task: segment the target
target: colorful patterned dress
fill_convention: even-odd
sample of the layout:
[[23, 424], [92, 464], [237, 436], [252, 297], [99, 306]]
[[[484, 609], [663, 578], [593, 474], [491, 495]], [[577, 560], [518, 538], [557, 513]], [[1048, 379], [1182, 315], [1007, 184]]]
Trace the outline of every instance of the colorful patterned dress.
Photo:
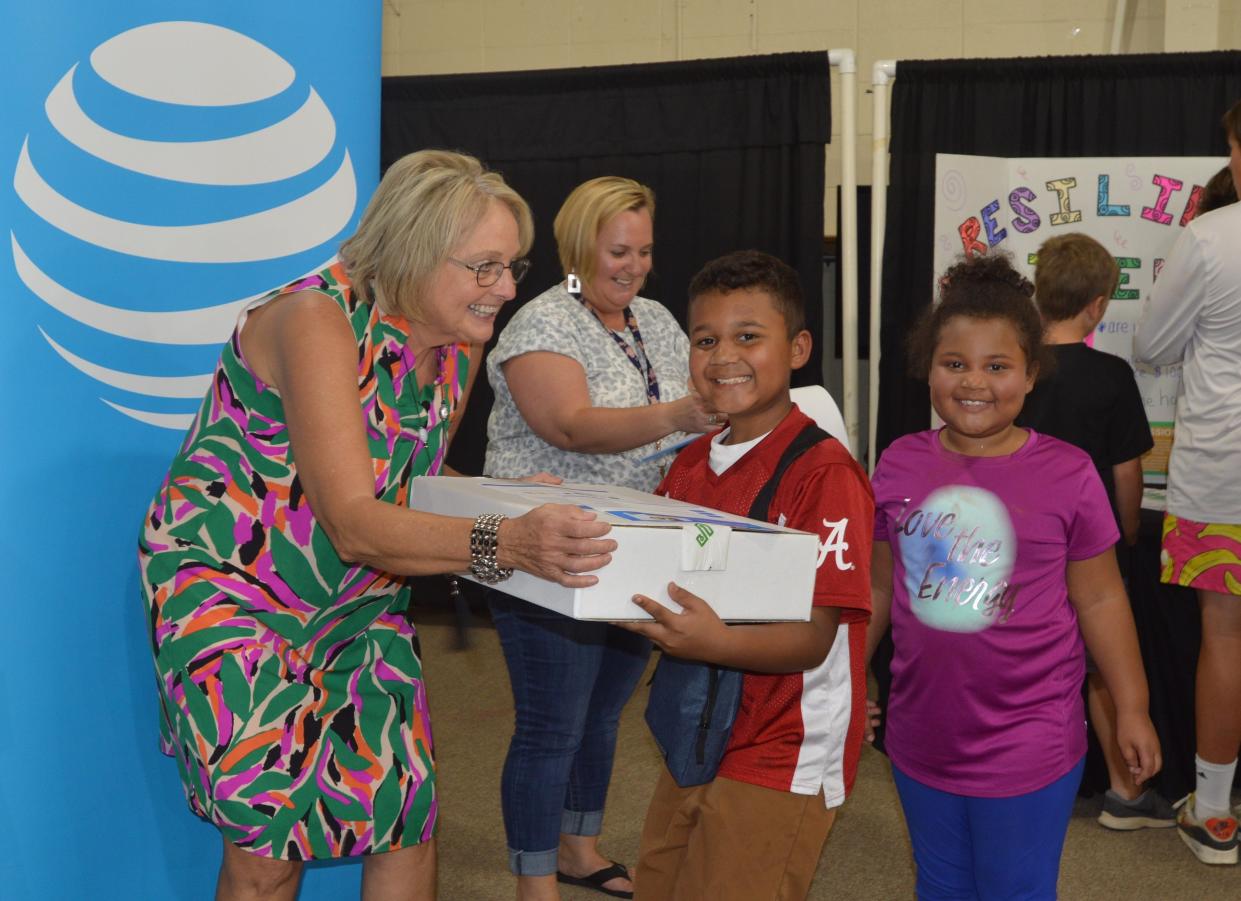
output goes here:
[[[238, 846], [261, 856], [297, 860], [378, 853], [425, 841], [433, 835], [437, 811], [432, 741], [417, 638], [407, 616], [410, 591], [401, 577], [340, 559], [306, 501], [290, 448], [281, 398], [252, 374], [241, 356], [239, 338], [244, 314], [222, 355], [204, 403], [147, 514], [139, 549], [142, 583], [157, 673], [163, 751], [177, 760], [189, 806]], [[339, 263], [272, 294], [315, 289], [334, 299], [348, 316], [358, 343], [358, 389], [373, 465], [376, 499], [405, 505], [410, 476], [438, 473], [444, 457], [447, 427], [467, 376], [467, 346], [440, 347], [436, 384], [417, 386], [406, 320], [381, 314], [353, 292]]]

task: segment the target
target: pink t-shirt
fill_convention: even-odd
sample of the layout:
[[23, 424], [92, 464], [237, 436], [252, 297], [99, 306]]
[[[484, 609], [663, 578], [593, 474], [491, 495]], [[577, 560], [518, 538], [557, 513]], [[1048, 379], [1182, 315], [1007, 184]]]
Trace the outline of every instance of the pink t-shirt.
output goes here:
[[1081, 689], [1084, 672], [1084, 647], [1066, 588], [1066, 562], [1090, 558], [1111, 548], [1119, 537], [1103, 486], [1088, 455], [1069, 444], [1031, 430], [1023, 448], [1003, 457], [969, 457], [943, 448], [936, 430], [901, 437], [884, 452], [872, 479], [876, 505], [875, 540], [891, 543], [894, 561], [891, 619], [895, 651], [887, 713], [886, 747], [894, 765], [914, 779], [939, 790], [976, 797], [1006, 797], [1039, 790], [1067, 773], [1086, 752], [1086, 734]]

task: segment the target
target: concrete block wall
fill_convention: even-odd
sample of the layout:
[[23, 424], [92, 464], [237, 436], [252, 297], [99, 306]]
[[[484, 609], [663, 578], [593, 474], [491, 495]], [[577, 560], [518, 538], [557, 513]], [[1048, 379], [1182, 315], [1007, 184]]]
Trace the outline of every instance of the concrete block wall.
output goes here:
[[[1108, 53], [1117, 0], [621, 0], [384, 0], [382, 74], [403, 75], [517, 70], [647, 62], [848, 47], [857, 53], [858, 180], [870, 181], [871, 109], [868, 88], [875, 60], [1092, 54]], [[1135, 53], [1241, 47], [1241, 0], [1129, 0], [1123, 28], [1123, 50]], [[840, 168], [840, 118], [837, 113], [827, 164], [826, 227], [834, 231], [836, 190]], [[833, 109], [840, 110], [839, 82], [833, 75]]]

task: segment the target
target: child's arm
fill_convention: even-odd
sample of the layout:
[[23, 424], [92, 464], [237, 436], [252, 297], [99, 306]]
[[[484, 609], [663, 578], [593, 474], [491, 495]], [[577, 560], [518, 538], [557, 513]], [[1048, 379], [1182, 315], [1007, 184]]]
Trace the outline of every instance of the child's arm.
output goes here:
[[1139, 457], [1115, 464], [1112, 468], [1116, 502], [1122, 534], [1127, 545], [1132, 546], [1137, 542], [1140, 523], [1140, 514], [1143, 486], [1141, 462]]
[[[871, 574], [871, 616], [867, 630], [864, 664], [869, 668], [874, 652], [889, 627], [892, 595], [893, 557], [889, 541], [875, 540], [872, 547]], [[874, 742], [882, 711], [876, 702], [868, 696], [866, 722], [864, 728], [864, 740], [869, 743]]]
[[756, 624], [725, 624], [704, 600], [674, 583], [668, 583], [669, 596], [684, 609], [679, 614], [648, 597], [636, 594], [632, 601], [654, 618], [654, 622], [616, 623], [622, 627], [646, 636], [665, 651], [678, 657], [703, 661], [753, 672], [774, 673], [791, 673], [815, 668], [825, 659], [835, 638], [840, 615], [839, 607], [813, 607], [810, 621]]
[[1182, 359], [1187, 345], [1194, 332], [1198, 317], [1207, 295], [1205, 274], [1208, 270], [1198, 238], [1190, 229], [1182, 229], [1142, 310], [1133, 344], [1134, 358], [1140, 362], [1155, 364], [1172, 363]]
[[873, 543], [871, 569], [871, 616], [867, 631], [866, 658], [867, 666], [875, 650], [889, 626], [893, 582], [893, 558], [890, 544], [886, 541], [877, 540]]
[[1069, 597], [1076, 610], [1082, 635], [1114, 699], [1117, 714], [1116, 739], [1135, 782], [1142, 783], [1161, 769], [1162, 763], [1159, 742], [1148, 714], [1148, 687], [1140, 656], [1132, 614], [1116, 563], [1114, 551], [1110, 548], [1096, 556], [1067, 563], [1067, 581]]

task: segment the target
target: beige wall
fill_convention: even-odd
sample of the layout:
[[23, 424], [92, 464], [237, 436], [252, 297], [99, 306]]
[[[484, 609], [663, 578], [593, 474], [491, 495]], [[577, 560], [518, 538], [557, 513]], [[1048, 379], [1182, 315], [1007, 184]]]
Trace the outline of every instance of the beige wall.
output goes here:
[[[874, 60], [1091, 54], [1108, 52], [1117, 0], [384, 0], [383, 75], [403, 75], [570, 67], [852, 47], [857, 56], [858, 177], [869, 183], [871, 112], [868, 89]], [[1241, 47], [1241, 0], [1128, 0], [1121, 46], [1130, 53]], [[835, 228], [834, 190], [840, 175], [839, 112], [828, 152], [827, 228]], [[838, 75], [833, 73], [833, 110], [840, 110]]]
[[1241, 47], [1241, 0], [1222, 0], [1220, 7], [1219, 20], [1220, 20], [1218, 49], [1228, 49]]

